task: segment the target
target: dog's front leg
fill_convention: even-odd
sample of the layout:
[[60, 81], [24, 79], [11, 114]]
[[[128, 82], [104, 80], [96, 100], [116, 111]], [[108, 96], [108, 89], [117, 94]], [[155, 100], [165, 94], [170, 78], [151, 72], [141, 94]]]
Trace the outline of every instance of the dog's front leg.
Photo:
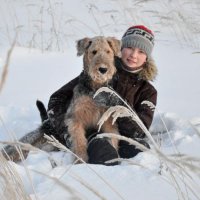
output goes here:
[[[102, 126], [102, 131], [105, 133], [114, 133], [118, 135], [119, 135], [118, 127], [117, 127], [116, 123], [114, 124], [112, 124], [112, 120], [110, 117], [107, 121], [106, 120]], [[117, 150], [118, 150], [118, 143], [119, 143], [118, 139], [114, 138], [111, 138], [110, 142], [113, 147]]]
[[[71, 135], [72, 141], [72, 149], [75, 154], [80, 158], [84, 160], [83, 161], [87, 162], [88, 161], [87, 148], [87, 140], [85, 136], [85, 130], [83, 126], [80, 122], [71, 122], [68, 127], [69, 134]], [[79, 163], [81, 163], [80, 161]]]

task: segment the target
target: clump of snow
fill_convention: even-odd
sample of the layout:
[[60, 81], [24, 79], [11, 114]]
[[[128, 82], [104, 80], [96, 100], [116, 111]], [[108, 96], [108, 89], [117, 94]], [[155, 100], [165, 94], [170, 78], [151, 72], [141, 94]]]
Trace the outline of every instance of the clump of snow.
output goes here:
[[162, 146], [168, 146], [170, 147], [178, 144], [185, 140], [191, 140], [192, 137], [197, 134], [195, 127], [187, 120], [179, 118], [177, 115], [178, 114], [170, 113], [156, 113], [151, 127], [150, 126], [150, 131], [155, 137], [156, 138], [166, 142], [162, 143]]

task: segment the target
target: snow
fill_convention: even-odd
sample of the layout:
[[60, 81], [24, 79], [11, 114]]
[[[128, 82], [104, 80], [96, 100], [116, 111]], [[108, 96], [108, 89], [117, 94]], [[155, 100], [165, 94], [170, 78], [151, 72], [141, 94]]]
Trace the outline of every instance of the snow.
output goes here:
[[[47, 12], [49, 3], [39, 1], [14, 1], [10, 4], [2, 1], [1, 18], [5, 20], [0, 22], [2, 30], [0, 42], [0, 75], [2, 72], [11, 39], [14, 34], [12, 26], [23, 25], [19, 30], [19, 41], [13, 51], [4, 88], [0, 94], [0, 141], [12, 140], [11, 132], [19, 139], [26, 133], [40, 126], [40, 118], [35, 103], [38, 98], [47, 105], [50, 95], [81, 72], [82, 68], [82, 57], [76, 57], [75, 41], [82, 37], [102, 34], [119, 38], [129, 25], [144, 23], [154, 31], [157, 36], [153, 56], [160, 72], [154, 84], [158, 91], [158, 102], [153, 123], [150, 130], [162, 151], [167, 155], [177, 153], [199, 157], [200, 137], [195, 133], [200, 130], [200, 109], [199, 105], [200, 93], [199, 65], [200, 61], [199, 54], [192, 53], [199, 51], [200, 37], [194, 35], [188, 38], [189, 34], [186, 30], [184, 37], [177, 29], [177, 21], [171, 22], [161, 28], [155, 17], [144, 11], [155, 9], [160, 14], [167, 12], [166, 8], [177, 9], [178, 13], [180, 6], [180, 2], [173, 3], [171, 0], [168, 7], [159, 0], [155, 6], [153, 1], [135, 4], [130, 0], [126, 4], [122, 1], [97, 1], [96, 6], [92, 0], [73, 0], [68, 7], [66, 1], [52, 1], [52, 9], [56, 31], [60, 30], [58, 37], [61, 51], [57, 49], [55, 36], [50, 30], [52, 23], [51, 15]], [[23, 182], [27, 194], [33, 199], [51, 200], [56, 199], [101, 199], [136, 199], [141, 200], [146, 199], [153, 200], [168, 199], [172, 200], [178, 199], [178, 194], [165, 164], [154, 154], [153, 149], [148, 152], [139, 153], [136, 157], [123, 162], [118, 166], [110, 167], [99, 165], [88, 165], [84, 164], [72, 165], [72, 157], [69, 153], [63, 152], [40, 153], [30, 152], [26, 160], [22, 163], [8, 162], [16, 168]], [[190, 1], [190, 4], [184, 4], [183, 11], [189, 22], [182, 23], [181, 30], [190, 22], [192, 14], [195, 1]], [[44, 22], [43, 36], [42, 41], [37, 28], [37, 17], [41, 17]], [[32, 33], [36, 33], [35, 39], [37, 42], [29, 48], [28, 47]], [[135, 18], [131, 18], [128, 8], [132, 9], [133, 3], [136, 9]], [[28, 168], [30, 173], [35, 192], [34, 192], [24, 166]], [[50, 51], [46, 51], [45, 47], [49, 45], [50, 36], [54, 37]], [[196, 199], [189, 191], [187, 199]], [[196, 186], [200, 185], [200, 180], [196, 179]], [[183, 191], [187, 194], [187, 190], [182, 186]], [[52, 167], [52, 163], [56, 163], [56, 167]], [[4, 11], [9, 10], [10, 16]], [[170, 16], [174, 19], [175, 13]], [[111, 13], [114, 18], [110, 18]], [[192, 41], [195, 36], [196, 41]], [[141, 11], [143, 16], [141, 20]], [[7, 35], [5, 30], [7, 26]], [[16, 20], [12, 19], [17, 16]], [[43, 8], [43, 16], [41, 13]]]

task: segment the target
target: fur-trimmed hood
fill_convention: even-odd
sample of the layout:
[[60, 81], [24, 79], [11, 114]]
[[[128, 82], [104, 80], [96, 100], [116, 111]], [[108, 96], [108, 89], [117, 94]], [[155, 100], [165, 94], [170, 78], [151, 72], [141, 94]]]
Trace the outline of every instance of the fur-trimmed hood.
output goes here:
[[[151, 57], [144, 65], [144, 66], [142, 70], [138, 72], [138, 77], [141, 79], [149, 81], [154, 81], [157, 75], [158, 71], [155, 63], [153, 59]], [[121, 69], [122, 71], [124, 67], [123, 67], [124, 65], [121, 59], [122, 58], [116, 57], [115, 60], [117, 69], [120, 71]]]
[[151, 81], [155, 80], [156, 77], [158, 72], [156, 65], [153, 59], [151, 57], [145, 64], [144, 68], [139, 73], [139, 77], [145, 80]]

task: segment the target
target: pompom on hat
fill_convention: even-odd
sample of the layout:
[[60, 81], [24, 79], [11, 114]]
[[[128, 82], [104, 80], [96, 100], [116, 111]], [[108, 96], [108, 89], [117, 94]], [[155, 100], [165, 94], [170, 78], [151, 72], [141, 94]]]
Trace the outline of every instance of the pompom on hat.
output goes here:
[[153, 49], [154, 43], [154, 35], [152, 31], [146, 27], [142, 25], [137, 25], [129, 28], [124, 34], [122, 38], [122, 49], [125, 48], [131, 47], [134, 48], [139, 48], [145, 52], [148, 58], [152, 56], [151, 55]]

